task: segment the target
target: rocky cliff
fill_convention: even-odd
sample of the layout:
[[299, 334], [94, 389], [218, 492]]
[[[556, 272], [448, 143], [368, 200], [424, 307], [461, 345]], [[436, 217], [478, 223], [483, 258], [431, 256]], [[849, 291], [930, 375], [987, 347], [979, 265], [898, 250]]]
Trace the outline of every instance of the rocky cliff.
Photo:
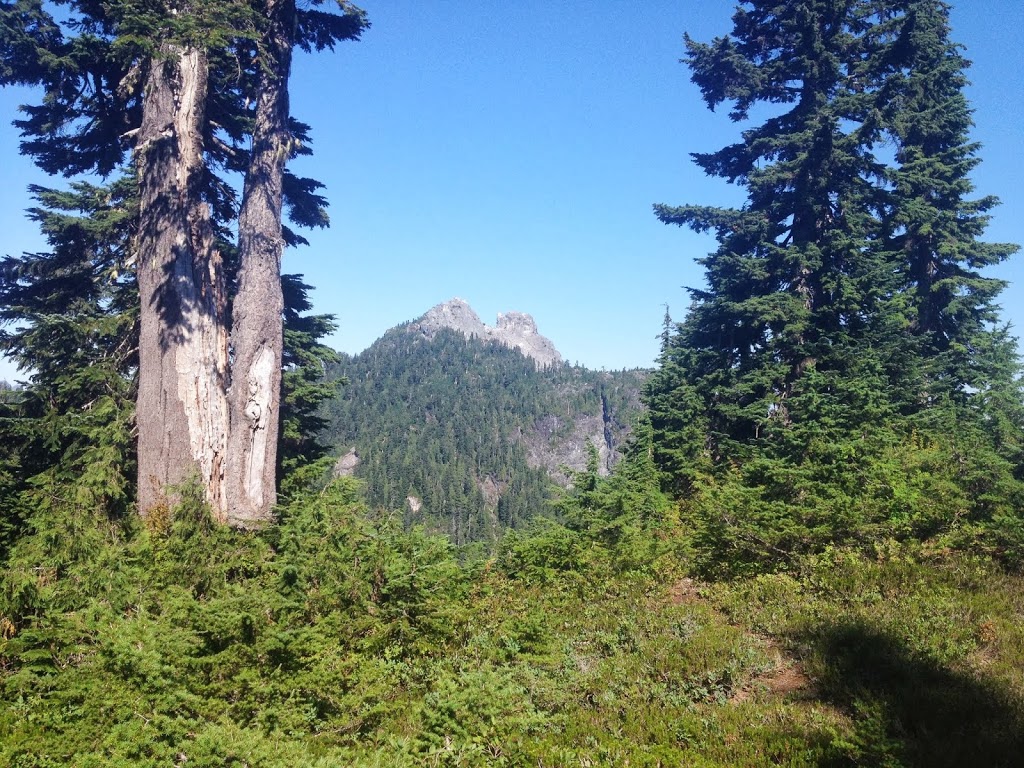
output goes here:
[[541, 368], [557, 365], [562, 362], [561, 356], [551, 341], [539, 333], [532, 315], [514, 311], [498, 314], [495, 328], [484, 324], [469, 304], [461, 298], [454, 298], [432, 308], [420, 318], [409, 325], [410, 332], [419, 333], [431, 340], [441, 328], [446, 328], [458, 331], [467, 337], [476, 337], [488, 341], [493, 341], [519, 350]]

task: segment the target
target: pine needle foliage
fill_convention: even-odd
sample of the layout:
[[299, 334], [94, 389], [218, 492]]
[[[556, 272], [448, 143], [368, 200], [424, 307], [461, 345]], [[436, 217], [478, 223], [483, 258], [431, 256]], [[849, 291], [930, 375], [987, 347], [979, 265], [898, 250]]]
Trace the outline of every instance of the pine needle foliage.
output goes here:
[[[978, 146], [969, 140], [970, 110], [963, 93], [967, 63], [949, 36], [948, 6], [935, 0], [882, 3], [871, 0], [809, 0], [793, 3], [753, 0], [739, 5], [731, 33], [706, 44], [687, 38], [687, 62], [709, 108], [731, 103], [730, 118], [745, 125], [739, 142], [693, 158], [707, 173], [743, 187], [748, 199], [741, 209], [655, 205], [660, 221], [715, 233], [719, 248], [704, 259], [707, 287], [693, 290], [689, 315], [670, 333], [646, 394], [654, 436], [654, 453], [666, 490], [678, 497], [699, 532], [711, 570], [753, 563], [783, 563], [792, 554], [839, 542], [869, 542], [886, 535], [923, 537], [1003, 528], [1020, 507], [1021, 392], [1015, 342], [999, 324], [994, 301], [1003, 284], [982, 271], [1013, 254], [1017, 247], [980, 241], [994, 198], [971, 199]], [[943, 468], [935, 457], [959, 457]]]
[[137, 365], [137, 294], [129, 254], [137, 209], [133, 184], [126, 179], [104, 186], [78, 181], [65, 191], [32, 187], [38, 205], [28, 212], [37, 221], [52, 250], [48, 252], [5, 257], [0, 263], [0, 348], [31, 376], [0, 424], [4, 441], [19, 445], [15, 464], [8, 464], [9, 488], [15, 500], [10, 513], [25, 521], [31, 511], [68, 503], [115, 517], [125, 514], [133, 501], [134, 405], [133, 375]]

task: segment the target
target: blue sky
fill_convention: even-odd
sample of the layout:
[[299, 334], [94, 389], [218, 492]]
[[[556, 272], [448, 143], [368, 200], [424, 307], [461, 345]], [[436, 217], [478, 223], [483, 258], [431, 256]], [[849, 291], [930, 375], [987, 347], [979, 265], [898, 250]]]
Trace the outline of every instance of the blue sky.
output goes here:
[[[688, 302], [683, 285], [700, 286], [703, 272], [693, 261], [714, 248], [714, 239], [660, 224], [651, 213], [652, 203], [739, 204], [740, 191], [699, 172], [688, 153], [713, 150], [736, 139], [740, 129], [722, 113], [707, 112], [682, 63], [684, 31], [703, 41], [728, 31], [733, 3], [655, 0], [527, 0], [508, 4], [491, 0], [363, 1], [373, 26], [360, 42], [343, 44], [336, 52], [298, 58], [293, 78], [292, 103], [294, 115], [313, 126], [315, 157], [295, 169], [326, 182], [333, 227], [308, 235], [313, 246], [286, 254], [284, 270], [306, 274], [317, 310], [335, 314], [341, 328], [329, 342], [345, 352], [359, 352], [390, 327], [456, 295], [469, 301], [487, 324], [508, 309], [529, 312], [567, 360], [607, 369], [652, 365], [665, 303], [680, 320]], [[1024, 244], [1024, 154], [1021, 150], [1024, 91], [1024, 4], [1017, 0], [962, 0], [953, 12], [954, 35], [973, 62], [970, 91], [983, 162], [974, 175], [978, 193], [1001, 197], [986, 239]], [[41, 249], [42, 241], [22, 213], [29, 204], [25, 184], [49, 182], [17, 154], [17, 134], [8, 124], [25, 91], [0, 91], [0, 152], [6, 173], [0, 191], [0, 247], [6, 254]], [[1012, 282], [1001, 298], [1005, 316], [1019, 331], [1024, 325], [1023, 255], [992, 272]], [[18, 378], [10, 366], [0, 364], [0, 378]]]

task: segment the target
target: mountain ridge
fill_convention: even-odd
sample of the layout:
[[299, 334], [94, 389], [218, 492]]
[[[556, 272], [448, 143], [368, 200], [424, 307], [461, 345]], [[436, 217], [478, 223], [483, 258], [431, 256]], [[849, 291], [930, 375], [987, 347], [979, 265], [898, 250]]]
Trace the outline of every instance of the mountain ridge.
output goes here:
[[520, 350], [525, 356], [533, 360], [539, 368], [558, 365], [563, 362], [562, 357], [551, 340], [539, 333], [536, 322], [530, 314], [517, 311], [498, 313], [495, 327], [484, 324], [468, 302], [458, 296], [430, 308], [426, 313], [410, 323], [407, 330], [420, 334], [431, 340], [441, 328], [447, 328], [461, 333], [467, 337], [475, 337]]

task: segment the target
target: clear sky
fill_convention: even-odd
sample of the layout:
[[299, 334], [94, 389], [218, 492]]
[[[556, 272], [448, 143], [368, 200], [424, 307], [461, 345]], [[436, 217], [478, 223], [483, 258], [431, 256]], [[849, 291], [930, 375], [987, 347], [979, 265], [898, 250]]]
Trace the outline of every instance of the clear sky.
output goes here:
[[[287, 253], [284, 270], [306, 274], [317, 311], [336, 314], [340, 329], [329, 342], [345, 352], [359, 352], [394, 324], [415, 318], [435, 304], [457, 295], [471, 303], [486, 324], [508, 309], [529, 312], [566, 359], [595, 369], [651, 366], [666, 303], [680, 320], [689, 302], [683, 286], [701, 286], [703, 272], [693, 261], [714, 248], [713, 238], [660, 224], [650, 211], [653, 203], [739, 204], [743, 199], [734, 187], [702, 175], [688, 153], [714, 150], [737, 139], [739, 129], [723, 112], [709, 113], [681, 63], [683, 32], [703, 41], [729, 31], [733, 2], [687, 0], [430, 0], [363, 0], [372, 25], [360, 42], [342, 44], [335, 53], [298, 57], [293, 78], [293, 113], [313, 127], [315, 157], [295, 169], [326, 181], [333, 226], [308, 236], [313, 246]], [[978, 194], [1001, 197], [987, 240], [1024, 243], [1024, 4], [1019, 0], [959, 0], [953, 11], [954, 34], [973, 62], [970, 92], [983, 162], [974, 175]], [[0, 90], [0, 148], [5, 180], [0, 187], [0, 248], [7, 253], [41, 249], [41, 239], [23, 215], [28, 182], [49, 183], [17, 151], [17, 134], [8, 124], [26, 92]], [[992, 272], [1012, 282], [1001, 298], [1005, 316], [1019, 332], [1024, 325], [1024, 255]], [[17, 378], [11, 367], [0, 364], [0, 378]]]

